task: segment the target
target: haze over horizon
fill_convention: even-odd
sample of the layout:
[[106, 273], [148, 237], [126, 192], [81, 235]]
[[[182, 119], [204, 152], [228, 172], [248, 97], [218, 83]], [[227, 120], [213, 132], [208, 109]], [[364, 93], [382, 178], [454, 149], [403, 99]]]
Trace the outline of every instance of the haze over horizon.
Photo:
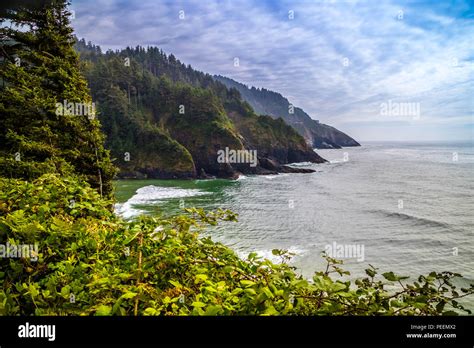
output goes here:
[[[296, 106], [301, 107], [313, 118], [337, 128], [359, 141], [395, 140], [399, 141], [472, 140], [474, 136], [473, 102], [474, 32], [474, 6], [467, 1], [439, 2], [433, 1], [418, 1], [373, 3], [366, 1], [266, 1], [248, 0], [235, 2], [205, 1], [166, 1], [76, 0], [70, 5], [75, 14], [72, 25], [78, 38], [83, 38], [105, 49], [119, 49], [128, 46], [157, 46], [194, 68], [208, 73], [226, 76], [249, 86], [262, 87], [280, 93]], [[390, 103], [409, 103], [416, 106], [419, 111], [417, 115], [400, 115], [382, 112], [383, 106]]]

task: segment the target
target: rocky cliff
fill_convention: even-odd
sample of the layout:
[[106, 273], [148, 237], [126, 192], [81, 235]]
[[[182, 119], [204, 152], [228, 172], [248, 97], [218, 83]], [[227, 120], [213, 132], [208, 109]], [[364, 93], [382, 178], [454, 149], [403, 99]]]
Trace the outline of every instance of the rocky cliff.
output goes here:
[[[289, 163], [304, 161], [319, 163], [326, 161], [313, 151], [300, 134], [281, 120], [266, 116], [257, 115], [249, 104], [244, 101], [237, 90], [228, 88], [208, 75], [183, 64], [172, 55], [167, 55], [156, 48], [128, 48], [121, 51], [102, 53], [99, 47], [79, 41], [77, 47], [93, 98], [96, 102], [100, 120], [107, 138], [106, 145], [110, 150], [120, 171], [119, 177], [132, 178], [200, 178], [215, 177], [234, 178], [241, 174], [264, 174], [282, 172], [311, 172], [304, 169], [284, 166]], [[241, 154], [255, 154], [255, 160], [241, 156], [234, 157]], [[232, 155], [220, 156], [224, 150]]]
[[290, 102], [280, 94], [263, 88], [259, 89], [252, 87], [250, 88], [245, 85], [224, 76], [213, 76], [216, 80], [224, 84], [229, 88], [234, 88], [238, 90], [244, 100], [250, 104], [257, 114], [264, 115], [268, 115], [274, 118], [282, 118], [285, 122], [293, 127], [298, 133], [304, 137], [308, 144], [315, 148], [337, 148], [353, 146], [360, 146], [360, 144], [346, 134], [328, 125], [320, 123], [312, 118], [300, 108], [296, 107], [290, 108]]

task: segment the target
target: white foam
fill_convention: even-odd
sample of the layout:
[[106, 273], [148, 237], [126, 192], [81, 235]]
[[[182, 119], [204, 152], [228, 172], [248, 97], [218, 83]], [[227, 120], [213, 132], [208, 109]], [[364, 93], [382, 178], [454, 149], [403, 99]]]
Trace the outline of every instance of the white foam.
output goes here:
[[310, 166], [314, 163], [310, 162], [297, 162], [288, 164], [290, 166], [303, 167]]
[[281, 173], [283, 174], [272, 175], [268, 175], [262, 176], [267, 179], [272, 180], [275, 178], [279, 178], [284, 177], [290, 175], [287, 173]]
[[235, 180], [238, 181], [242, 180], [247, 179], [247, 176], [243, 175], [239, 175], [239, 177]]
[[135, 205], [146, 205], [154, 202], [158, 202], [165, 199], [191, 197], [208, 194], [209, 193], [196, 189], [184, 189], [173, 187], [160, 187], [152, 185], [150, 185], [139, 188], [136, 192], [129, 200], [124, 203], [119, 203], [115, 205], [115, 210], [117, 214], [125, 218], [130, 218], [141, 214], [145, 211], [136, 208]]
[[343, 160], [330, 160], [329, 163], [334, 164], [346, 162]]
[[132, 207], [132, 204], [127, 201], [128, 202], [122, 203], [116, 203], [114, 206], [115, 213], [120, 216], [126, 219], [128, 219], [134, 216], [137, 216], [144, 213], [144, 211]]

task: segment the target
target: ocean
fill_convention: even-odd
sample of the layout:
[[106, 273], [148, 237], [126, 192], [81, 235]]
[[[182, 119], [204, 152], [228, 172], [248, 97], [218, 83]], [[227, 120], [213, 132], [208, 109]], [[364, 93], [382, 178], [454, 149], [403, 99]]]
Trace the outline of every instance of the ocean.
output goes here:
[[382, 273], [389, 271], [412, 277], [434, 271], [449, 271], [461, 273], [466, 279], [465, 283], [474, 282], [474, 151], [473, 143], [382, 143], [370, 142], [359, 147], [316, 151], [330, 163], [321, 164], [299, 163], [293, 165], [317, 170], [311, 174], [285, 174], [261, 176], [243, 176], [236, 180], [122, 180], [116, 182], [116, 211], [128, 220], [140, 214], [177, 214], [181, 207], [228, 208], [239, 214], [238, 223], [224, 223], [204, 233], [229, 246], [243, 257], [254, 251], [263, 257], [278, 261], [272, 254], [271, 249], [286, 249], [294, 254], [291, 264], [307, 278], [326, 264], [320, 254], [325, 250], [344, 260], [343, 268], [351, 271], [351, 277], [363, 276], [370, 263]]

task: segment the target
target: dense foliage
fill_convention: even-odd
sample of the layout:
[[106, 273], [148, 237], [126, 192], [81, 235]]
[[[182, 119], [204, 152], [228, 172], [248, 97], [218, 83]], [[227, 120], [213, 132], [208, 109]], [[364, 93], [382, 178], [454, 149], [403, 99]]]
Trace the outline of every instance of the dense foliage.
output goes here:
[[108, 153], [103, 146], [103, 138], [98, 121], [92, 117], [77, 115], [70, 113], [58, 114], [57, 103], [92, 104], [86, 81], [79, 70], [79, 61], [73, 47], [74, 41], [68, 19], [69, 13], [65, 4], [61, 1], [52, 1], [50, 5], [44, 8], [26, 7], [12, 9], [0, 17], [1, 60], [0, 65], [1, 90], [0, 99], [0, 176], [29, 179], [35, 178], [46, 172], [80, 175], [106, 196], [112, 193], [111, 179], [115, 174], [115, 170], [110, 161]]
[[[460, 275], [449, 272], [432, 273], [408, 284], [406, 277], [401, 277], [389, 272], [380, 276], [374, 268], [368, 269], [366, 278], [351, 282], [338, 277], [348, 274], [340, 268], [340, 261], [327, 257], [327, 267], [324, 271], [316, 272], [312, 280], [303, 279], [287, 264], [290, 254], [276, 249], [273, 254], [281, 256], [283, 263], [275, 264], [252, 253], [243, 261], [230, 249], [207, 238], [199, 238], [199, 231], [207, 226], [217, 224], [219, 220], [235, 221], [237, 216], [229, 211], [205, 212], [200, 209], [187, 209], [184, 215], [167, 218], [143, 217], [133, 222], [125, 222], [114, 216], [107, 209], [109, 202], [100, 198], [96, 191], [72, 178], [61, 179], [56, 175], [47, 174], [32, 182], [0, 178], [0, 243], [21, 244], [38, 243], [38, 261], [21, 258], [0, 259], [0, 279], [3, 285], [0, 290], [0, 315], [89, 315], [367, 315], [422, 315], [455, 314], [452, 310], [463, 310], [456, 300], [474, 292], [474, 288], [457, 290], [452, 281]], [[386, 286], [393, 283], [399, 284], [399, 290], [386, 291]]]

